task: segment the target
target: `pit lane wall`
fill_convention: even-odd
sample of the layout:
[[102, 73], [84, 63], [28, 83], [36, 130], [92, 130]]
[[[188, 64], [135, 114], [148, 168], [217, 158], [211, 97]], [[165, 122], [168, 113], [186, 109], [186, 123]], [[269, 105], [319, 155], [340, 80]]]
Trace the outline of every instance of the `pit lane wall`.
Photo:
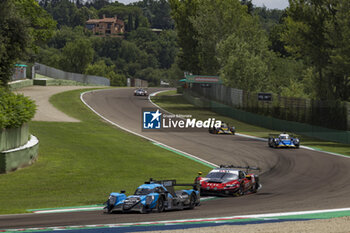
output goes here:
[[219, 114], [233, 118], [243, 122], [278, 131], [285, 131], [295, 133], [312, 137], [327, 141], [331, 141], [343, 143], [350, 144], [350, 131], [344, 131], [325, 128], [323, 127], [315, 126], [303, 123], [289, 121], [261, 115], [256, 114], [237, 109], [221, 103], [211, 100], [205, 98], [201, 96], [195, 96], [189, 90], [185, 90], [183, 94], [188, 101], [194, 105], [199, 107], [208, 108], [213, 111]]
[[0, 134], [0, 173], [6, 173], [31, 164], [37, 159], [38, 153], [39, 142], [36, 137], [29, 134], [29, 129], [27, 123], [18, 128], [6, 129], [1, 129]]

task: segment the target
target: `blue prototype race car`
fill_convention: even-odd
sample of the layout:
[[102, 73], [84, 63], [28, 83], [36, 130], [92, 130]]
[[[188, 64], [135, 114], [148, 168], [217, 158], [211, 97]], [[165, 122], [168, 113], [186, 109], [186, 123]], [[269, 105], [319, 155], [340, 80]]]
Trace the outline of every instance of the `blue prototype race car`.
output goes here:
[[[136, 189], [134, 195], [126, 196], [125, 191], [121, 191], [121, 193], [111, 193], [104, 208], [106, 213], [119, 212], [126, 212], [137, 211], [141, 213], [148, 213], [152, 211], [161, 212], [165, 210], [182, 209], [192, 209], [200, 204], [200, 194], [198, 190], [199, 186], [197, 183], [191, 184], [176, 184], [176, 180], [167, 180], [155, 181], [151, 179], [143, 184]], [[194, 189], [175, 191], [173, 186], [192, 186]]]
[[286, 133], [282, 133], [278, 135], [272, 135], [274, 134], [269, 135], [268, 143], [269, 147], [278, 148], [282, 147], [283, 148], [299, 148], [300, 144], [300, 143], [299, 139]]

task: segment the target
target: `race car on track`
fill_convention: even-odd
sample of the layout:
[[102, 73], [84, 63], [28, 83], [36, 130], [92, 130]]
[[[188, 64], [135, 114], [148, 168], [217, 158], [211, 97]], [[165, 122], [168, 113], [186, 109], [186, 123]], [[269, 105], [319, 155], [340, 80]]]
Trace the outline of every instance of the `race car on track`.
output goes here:
[[[200, 194], [198, 189], [199, 187], [198, 183], [190, 184], [176, 184], [176, 180], [163, 180], [157, 181], [150, 179], [150, 181], [146, 182], [137, 188], [134, 195], [126, 196], [125, 191], [121, 191], [121, 193], [112, 192], [104, 207], [106, 213], [119, 212], [126, 212], [137, 211], [141, 213], [148, 213], [152, 211], [161, 212], [165, 210], [182, 209], [192, 209], [200, 204]], [[174, 186], [192, 186], [194, 189], [187, 189], [176, 191], [174, 190]]]
[[[197, 180], [200, 184], [200, 191], [201, 195], [213, 195], [220, 196], [218, 195], [229, 196], [233, 195], [236, 196], [240, 196], [245, 194], [254, 193], [261, 189], [262, 186], [259, 182], [259, 176], [252, 173], [247, 173], [251, 170], [261, 170], [256, 167], [244, 167], [229, 165], [222, 165], [219, 167], [214, 169], [208, 173], [206, 177], [197, 176]], [[245, 169], [246, 171], [240, 170]]]
[[210, 127], [209, 129], [209, 133], [214, 134], [229, 134], [234, 135], [235, 133], [235, 127], [231, 127], [227, 124], [226, 123], [222, 123], [220, 127]]
[[300, 140], [296, 137], [290, 135], [286, 133], [282, 133], [278, 135], [270, 134], [268, 139], [268, 143], [269, 147], [278, 148], [299, 148], [300, 144]]
[[147, 96], [147, 91], [142, 88], [139, 88], [135, 90], [134, 93], [135, 96]]

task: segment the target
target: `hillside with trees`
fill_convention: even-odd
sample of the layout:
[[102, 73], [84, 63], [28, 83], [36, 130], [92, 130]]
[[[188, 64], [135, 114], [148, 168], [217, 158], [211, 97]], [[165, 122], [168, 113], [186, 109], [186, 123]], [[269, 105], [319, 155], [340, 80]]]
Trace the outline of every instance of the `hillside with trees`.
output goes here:
[[[183, 77], [183, 72], [207, 75], [220, 75], [227, 85], [253, 92], [261, 91], [286, 96], [349, 101], [350, 69], [349, 31], [350, 11], [350, 4], [347, 0], [323, 1], [306, 0], [304, 1], [290, 0], [290, 7], [285, 10], [269, 9], [254, 6], [250, 0], [145, 0], [126, 5], [117, 1], [99, 0], [38, 0], [7, 0], [1, 2], [0, 40], [3, 44], [0, 48], [0, 75], [3, 86], [8, 82], [13, 64], [20, 60], [30, 63], [37, 62], [67, 71], [104, 76], [111, 80], [112, 85], [125, 85], [126, 78], [141, 78], [149, 81], [151, 85], [159, 85], [160, 79], [175, 82]], [[90, 19], [97, 19], [104, 17], [116, 17], [125, 23], [125, 33], [118, 36], [98, 36], [85, 29], [85, 22]], [[151, 29], [160, 29], [155, 32]]]
[[169, 0], [172, 10], [172, 15], [178, 35], [179, 50], [178, 63], [180, 69], [197, 74], [220, 75], [229, 86], [252, 92], [272, 92], [283, 96], [304, 97], [315, 99], [340, 100], [350, 101], [350, 76], [349, 23], [350, 17], [349, 10], [350, 2], [345, 0], [325, 1], [304, 0], [304, 1], [290, 0], [290, 7], [283, 11], [252, 7], [251, 1], [223, 0]]

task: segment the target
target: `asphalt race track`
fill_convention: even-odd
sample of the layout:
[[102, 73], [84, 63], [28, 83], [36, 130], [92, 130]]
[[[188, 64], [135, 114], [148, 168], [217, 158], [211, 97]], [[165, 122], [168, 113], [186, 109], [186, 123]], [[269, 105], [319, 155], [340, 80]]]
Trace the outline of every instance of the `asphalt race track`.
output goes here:
[[[317, 210], [350, 207], [350, 187], [349, 183], [350, 171], [350, 159], [310, 150], [302, 149], [270, 149], [265, 142], [238, 136], [224, 135], [212, 135], [207, 132], [141, 132], [141, 107], [155, 107], [149, 102], [147, 97], [133, 96], [133, 89], [126, 88], [91, 92], [84, 95], [84, 100], [99, 113], [108, 119], [124, 127], [168, 145], [216, 164], [258, 165], [262, 168], [261, 181], [263, 188], [256, 194], [239, 197], [217, 199], [205, 202], [193, 210], [145, 214], [104, 214], [100, 211], [95, 211], [45, 214], [28, 214], [0, 216], [0, 229], [9, 228], [63, 226], [93, 224], [102, 224], [121, 223], [194, 218], [217, 217], [252, 214], [287, 212], [292, 211]], [[149, 88], [149, 93], [159, 90]]]

